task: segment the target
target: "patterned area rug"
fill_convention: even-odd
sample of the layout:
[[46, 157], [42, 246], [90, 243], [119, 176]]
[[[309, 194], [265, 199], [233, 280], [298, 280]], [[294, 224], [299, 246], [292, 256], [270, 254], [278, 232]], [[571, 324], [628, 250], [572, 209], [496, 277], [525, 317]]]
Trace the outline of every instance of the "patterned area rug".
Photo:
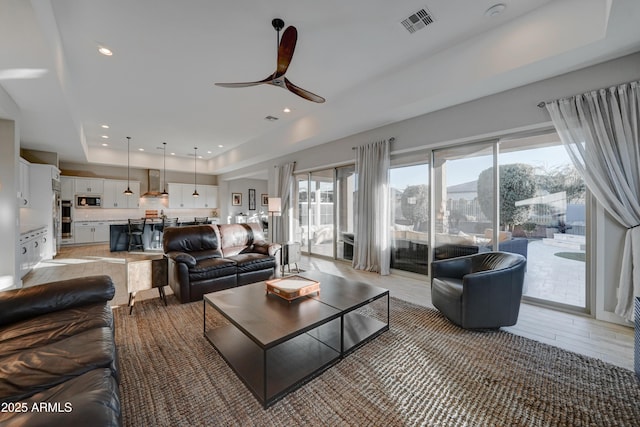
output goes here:
[[311, 381], [265, 410], [203, 336], [202, 303], [180, 304], [171, 296], [167, 308], [157, 299], [138, 302], [131, 317], [126, 307], [115, 309], [116, 337], [120, 359], [123, 420], [126, 426], [285, 426], [312, 425], [339, 426], [401, 426], [422, 425], [447, 426], [640, 426], [640, 383], [632, 372], [600, 361], [500, 331], [469, 332], [454, 326], [434, 310], [391, 298], [391, 329], [363, 346]]

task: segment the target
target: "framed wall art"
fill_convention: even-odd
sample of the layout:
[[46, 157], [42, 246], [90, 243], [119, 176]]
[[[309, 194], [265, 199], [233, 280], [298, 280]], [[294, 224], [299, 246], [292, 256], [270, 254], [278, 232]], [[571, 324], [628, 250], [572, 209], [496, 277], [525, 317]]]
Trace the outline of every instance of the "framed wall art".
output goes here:
[[242, 193], [232, 193], [232, 206], [241, 206], [242, 204]]
[[256, 190], [254, 189], [248, 189], [248, 210], [256, 210]]

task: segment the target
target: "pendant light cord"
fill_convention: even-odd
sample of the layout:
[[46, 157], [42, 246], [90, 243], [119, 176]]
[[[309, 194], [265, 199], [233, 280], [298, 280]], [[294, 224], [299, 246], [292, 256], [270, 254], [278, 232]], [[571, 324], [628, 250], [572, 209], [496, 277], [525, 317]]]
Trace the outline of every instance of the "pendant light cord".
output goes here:
[[197, 147], [194, 147], [194, 191], [192, 195], [194, 197], [199, 197], [199, 193], [197, 191]]

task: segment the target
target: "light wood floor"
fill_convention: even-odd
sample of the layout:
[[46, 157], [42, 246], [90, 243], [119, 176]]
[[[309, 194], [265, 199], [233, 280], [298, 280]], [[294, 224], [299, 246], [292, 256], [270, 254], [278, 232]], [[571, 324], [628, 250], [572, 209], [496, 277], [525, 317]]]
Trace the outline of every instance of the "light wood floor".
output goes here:
[[[594, 357], [629, 370], [633, 370], [633, 356], [634, 332], [632, 328], [595, 320], [584, 316], [570, 314], [523, 303], [517, 325], [503, 329], [512, 333], [575, 352]], [[125, 260], [127, 256], [136, 257], [125, 252], [110, 253], [107, 244], [97, 245], [63, 247], [57, 257], [51, 261], [41, 263], [23, 279], [24, 287], [56, 280], [102, 274], [110, 275], [116, 284], [116, 295], [112, 302], [113, 306], [126, 305], [128, 300], [125, 270]], [[392, 296], [432, 308], [429, 284], [425, 279], [394, 274], [387, 276], [353, 270], [349, 264], [318, 258], [304, 256], [299, 267], [305, 270], [314, 269], [369, 283], [389, 289]], [[158, 298], [158, 290], [141, 291], [135, 299]], [[165, 287], [167, 294], [171, 294], [170, 287]], [[159, 298], [157, 302], [160, 310], [161, 304]]]

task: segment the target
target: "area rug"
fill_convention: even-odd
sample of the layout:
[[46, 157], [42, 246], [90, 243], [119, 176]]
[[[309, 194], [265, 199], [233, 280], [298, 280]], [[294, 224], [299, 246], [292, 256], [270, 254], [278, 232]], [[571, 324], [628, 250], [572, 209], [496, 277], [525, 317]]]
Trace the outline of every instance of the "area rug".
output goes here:
[[467, 331], [454, 326], [434, 310], [391, 298], [391, 328], [300, 388], [265, 410], [203, 336], [202, 302], [181, 305], [171, 296], [167, 308], [157, 299], [138, 302], [132, 316], [125, 307], [115, 309], [116, 339], [120, 360], [123, 421], [125, 426], [377, 426], [640, 426], [640, 384], [631, 371], [501, 331]]

